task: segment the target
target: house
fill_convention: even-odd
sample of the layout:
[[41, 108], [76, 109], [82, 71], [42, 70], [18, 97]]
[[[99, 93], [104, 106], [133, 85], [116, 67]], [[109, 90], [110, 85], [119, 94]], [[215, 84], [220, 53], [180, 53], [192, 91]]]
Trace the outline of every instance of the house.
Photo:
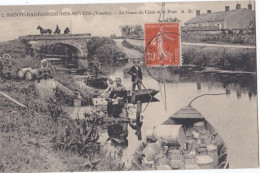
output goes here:
[[230, 10], [229, 6], [225, 6], [225, 11], [215, 12], [211, 12], [211, 10], [207, 10], [207, 13], [203, 14], [200, 14], [200, 10], [196, 10], [196, 17], [191, 19], [188, 21], [184, 23], [184, 25], [183, 29], [187, 31], [208, 31], [229, 30], [248, 30], [251, 23], [255, 21], [255, 12], [256, 11], [252, 10], [252, 5], [249, 1], [248, 8], [241, 8], [241, 4], [236, 4], [236, 9], [234, 10]]

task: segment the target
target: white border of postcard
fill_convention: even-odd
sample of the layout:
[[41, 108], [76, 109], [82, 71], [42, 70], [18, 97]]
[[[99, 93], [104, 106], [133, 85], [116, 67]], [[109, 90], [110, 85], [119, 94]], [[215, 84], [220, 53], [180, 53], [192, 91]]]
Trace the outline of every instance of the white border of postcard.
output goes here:
[[[86, 0], [35, 0], [3, 0], [5, 1], [0, 1], [0, 5], [37, 5], [58, 4], [76, 4], [97, 3], [132, 3], [137, 2], [135, 3], [146, 2], [180, 2], [187, 1], [185, 2], [200, 1], [229, 1], [231, 0], [130, 0]], [[252, 168], [248, 169], [230, 169], [222, 170], [218, 169], [206, 170], [181, 170], [181, 172], [186, 173], [206, 173], [210, 171], [212, 173], [245, 173], [243, 172], [252, 173], [259, 172], [260, 168]], [[260, 12], [259, 7], [260, 9], [260, 2], [259, 0], [255, 0], [256, 18], [256, 28], [258, 32], [256, 33], [260, 33], [260, 25], [259, 20]], [[258, 42], [260, 41], [260, 34], [256, 34], [257, 40], [257, 52], [258, 58], [260, 50]], [[152, 173], [160, 172], [169, 173], [174, 171], [148, 171]], [[127, 171], [130, 173], [135, 173], [144, 172], [146, 171]], [[257, 88], [259, 92], [260, 91], [260, 87], [259, 89], [260, 83], [258, 79], [257, 82]], [[260, 64], [260, 61], [257, 57], [257, 67], [259, 68]], [[258, 116], [258, 139], [259, 137], [259, 126], [260, 122]], [[257, 71], [257, 75], [259, 78], [260, 74], [259, 69]], [[258, 111], [260, 107], [259, 101], [258, 102]], [[231, 1], [236, 1], [237, 0], [233, 0]], [[260, 149], [260, 144], [259, 147]]]

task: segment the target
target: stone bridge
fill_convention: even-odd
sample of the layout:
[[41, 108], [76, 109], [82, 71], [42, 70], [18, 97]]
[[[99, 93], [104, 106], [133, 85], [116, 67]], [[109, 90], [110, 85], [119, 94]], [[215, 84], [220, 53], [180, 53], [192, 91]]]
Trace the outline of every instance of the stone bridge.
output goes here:
[[91, 34], [87, 33], [89, 34], [71, 34], [51, 35], [34, 35], [20, 36], [19, 39], [26, 42], [27, 44], [31, 46], [32, 49], [37, 50], [41, 50], [41, 47], [57, 44], [62, 44], [74, 47], [75, 48], [78, 50], [78, 56], [84, 58], [82, 57], [87, 57], [88, 53], [87, 47], [86, 44], [91, 38]]

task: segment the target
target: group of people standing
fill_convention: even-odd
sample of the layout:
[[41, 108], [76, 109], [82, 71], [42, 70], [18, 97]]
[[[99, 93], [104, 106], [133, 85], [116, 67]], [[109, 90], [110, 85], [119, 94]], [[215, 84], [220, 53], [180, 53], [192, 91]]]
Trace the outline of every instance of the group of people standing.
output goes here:
[[[100, 95], [100, 96], [109, 100], [108, 107], [108, 113], [109, 115], [113, 114], [113, 110], [112, 102], [116, 102], [115, 101], [118, 103], [118, 107], [116, 109], [125, 103], [127, 99], [127, 91], [126, 87], [122, 85], [122, 81], [121, 78], [115, 78], [114, 76], [110, 76], [108, 79], [108, 86]], [[139, 65], [139, 60], [134, 60], [134, 66], [131, 67], [128, 73], [129, 74], [133, 77], [131, 77], [132, 85], [132, 91], [135, 91], [136, 85], [139, 91], [140, 89], [141, 91], [142, 77], [142, 73], [141, 69]], [[114, 114], [117, 114], [112, 116], [116, 117], [119, 116], [120, 113], [114, 113]]]
[[[122, 81], [121, 78], [115, 78], [114, 76], [110, 76], [108, 79], [108, 87], [102, 92], [100, 96], [107, 99], [108, 102], [107, 107], [107, 112], [109, 117], [118, 118], [126, 118], [126, 114], [123, 109], [127, 101], [127, 91], [126, 87], [122, 85]], [[122, 143], [126, 146], [128, 142], [127, 141], [128, 132], [127, 127], [127, 123], [118, 123], [120, 124], [109, 126], [108, 129], [108, 134], [110, 138], [113, 138], [113, 140], [118, 140], [118, 143]], [[132, 91], [134, 91], [137, 85], [138, 90], [141, 90], [142, 74], [141, 68], [140, 68], [139, 64], [139, 60], [134, 60], [134, 66], [130, 68], [128, 74], [132, 75], [131, 79], [132, 83]]]
[[[141, 90], [142, 80], [143, 78], [141, 69], [139, 65], [139, 60], [134, 60], [134, 66], [131, 67], [128, 73], [130, 76], [131, 74], [132, 90], [133, 91], [135, 91], [137, 85], [138, 90]], [[123, 86], [121, 82], [121, 78], [115, 78], [114, 76], [110, 76], [107, 81], [108, 87], [101, 93], [101, 97], [108, 98], [112, 96], [110, 96], [112, 92], [113, 91], [115, 91], [119, 89], [117, 88], [122, 88], [121, 86]], [[125, 90], [127, 88], [123, 87]]]

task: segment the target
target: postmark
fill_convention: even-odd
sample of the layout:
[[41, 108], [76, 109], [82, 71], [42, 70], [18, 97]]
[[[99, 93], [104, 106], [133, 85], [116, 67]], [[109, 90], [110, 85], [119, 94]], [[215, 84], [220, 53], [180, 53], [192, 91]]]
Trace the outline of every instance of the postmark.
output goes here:
[[145, 43], [146, 47], [145, 52], [145, 61], [147, 66], [158, 66], [162, 65], [169, 66], [181, 66], [182, 62], [181, 55], [181, 44], [180, 29], [180, 25], [179, 21], [174, 23], [153, 23], [145, 24]]

